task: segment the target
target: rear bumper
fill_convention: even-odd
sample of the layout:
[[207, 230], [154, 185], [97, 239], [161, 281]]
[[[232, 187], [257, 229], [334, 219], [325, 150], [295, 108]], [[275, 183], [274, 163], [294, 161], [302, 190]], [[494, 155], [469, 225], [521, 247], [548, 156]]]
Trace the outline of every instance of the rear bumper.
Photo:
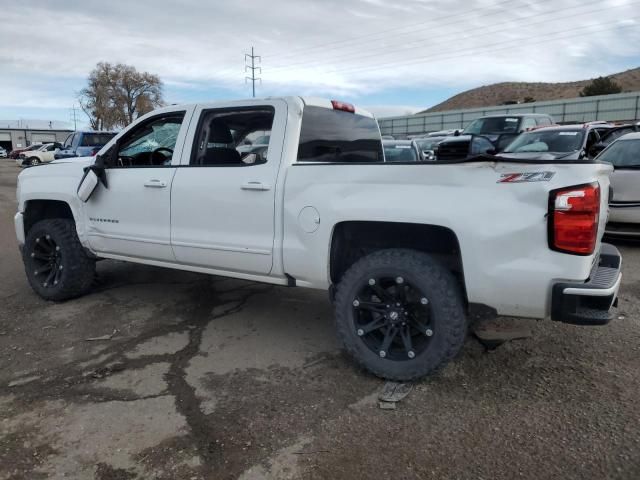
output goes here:
[[640, 237], [640, 223], [614, 222], [609, 222], [606, 227], [605, 234], [614, 237]]
[[585, 282], [580, 283], [570, 282], [563, 282], [555, 284], [552, 291], [552, 309], [551, 316], [552, 320], [579, 325], [605, 325], [612, 319], [611, 308], [616, 302], [618, 290], [621, 282], [621, 255], [617, 248], [612, 245], [603, 243], [600, 252], [599, 263], [592, 271], [589, 279]]

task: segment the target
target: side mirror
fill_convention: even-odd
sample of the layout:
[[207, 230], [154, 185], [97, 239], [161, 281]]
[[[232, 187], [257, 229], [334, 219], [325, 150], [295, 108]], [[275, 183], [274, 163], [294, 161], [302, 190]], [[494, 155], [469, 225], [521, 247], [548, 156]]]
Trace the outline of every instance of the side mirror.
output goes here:
[[86, 167], [85, 172], [78, 186], [77, 193], [78, 197], [82, 202], [86, 203], [89, 199], [95, 190], [99, 182], [98, 177], [94, 170], [90, 167]]
[[77, 188], [77, 195], [82, 202], [86, 203], [92, 195], [99, 183], [103, 184], [105, 188], [108, 188], [104, 163], [104, 159], [100, 156], [96, 156], [96, 160], [94, 164], [85, 168], [84, 170], [84, 174]]

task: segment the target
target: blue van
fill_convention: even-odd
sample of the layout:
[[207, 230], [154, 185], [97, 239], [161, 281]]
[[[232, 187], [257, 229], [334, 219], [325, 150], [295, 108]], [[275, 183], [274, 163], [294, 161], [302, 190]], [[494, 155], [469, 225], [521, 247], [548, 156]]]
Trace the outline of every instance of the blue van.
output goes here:
[[107, 143], [117, 134], [113, 132], [77, 131], [69, 135], [65, 141], [62, 147], [55, 155], [55, 159], [59, 159], [77, 157], [93, 156]]

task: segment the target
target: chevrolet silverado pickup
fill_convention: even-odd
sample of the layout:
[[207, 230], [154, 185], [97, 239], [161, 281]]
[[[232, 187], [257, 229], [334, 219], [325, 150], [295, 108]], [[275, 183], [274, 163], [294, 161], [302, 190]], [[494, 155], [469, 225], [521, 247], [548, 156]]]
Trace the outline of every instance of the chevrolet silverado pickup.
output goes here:
[[[480, 156], [449, 162], [385, 162], [379, 128], [373, 115], [350, 104], [313, 98], [289, 97], [166, 107], [144, 115], [108, 142], [95, 157], [63, 160], [25, 170], [18, 179], [15, 227], [29, 283], [39, 296], [57, 302], [90, 292], [98, 259], [113, 259], [276, 284], [327, 290], [333, 303], [338, 335], [349, 354], [370, 372], [389, 379], [410, 380], [429, 374], [453, 358], [463, 346], [470, 316], [480, 312], [588, 325], [607, 324], [621, 280], [621, 257], [615, 247], [600, 242], [607, 218], [610, 165], [586, 160], [553, 162]], [[258, 152], [238, 150], [248, 136], [269, 135], [268, 144]]]

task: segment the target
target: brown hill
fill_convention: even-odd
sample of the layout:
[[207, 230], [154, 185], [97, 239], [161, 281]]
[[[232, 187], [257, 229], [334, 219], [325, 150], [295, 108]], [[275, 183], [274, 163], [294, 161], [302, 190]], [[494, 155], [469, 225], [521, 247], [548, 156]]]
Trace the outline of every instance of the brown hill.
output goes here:
[[[525, 98], [530, 97], [538, 101], [553, 100], [578, 97], [580, 92], [592, 79], [572, 82], [554, 83], [503, 82], [480, 87], [465, 91], [452, 97], [447, 100], [420, 113], [502, 105], [506, 103], [523, 102]], [[615, 74], [609, 76], [622, 87], [623, 92], [640, 90], [640, 67]]]

